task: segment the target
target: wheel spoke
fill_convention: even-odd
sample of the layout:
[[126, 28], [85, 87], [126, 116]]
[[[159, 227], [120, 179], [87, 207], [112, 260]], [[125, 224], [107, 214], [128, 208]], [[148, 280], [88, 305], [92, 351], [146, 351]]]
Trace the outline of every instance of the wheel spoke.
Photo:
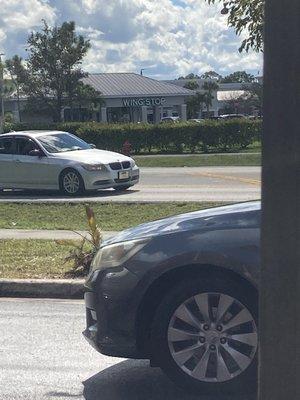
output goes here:
[[172, 327], [172, 328], [169, 329], [168, 335], [168, 339], [173, 342], [180, 341], [190, 340], [194, 339], [198, 339], [199, 335], [199, 333], [195, 333], [180, 329]]
[[224, 349], [228, 352], [237, 364], [242, 371], [246, 369], [248, 366], [251, 360], [251, 359], [244, 354], [233, 348], [227, 345], [223, 345]]
[[173, 354], [172, 354], [176, 362], [181, 366], [187, 362], [190, 358], [194, 356], [195, 352], [195, 350], [199, 349], [202, 345], [200, 344], [195, 344], [177, 352], [173, 352]]
[[198, 329], [202, 328], [201, 327], [201, 323], [198, 320], [191, 312], [186, 306], [185, 304], [178, 308], [175, 314], [175, 316], [188, 324]]
[[205, 294], [201, 294], [196, 296], [194, 296], [194, 298], [199, 309], [202, 315], [205, 320], [205, 322], [210, 322], [209, 303], [209, 296], [206, 292]]
[[221, 294], [219, 298], [219, 302], [218, 306], [216, 319], [217, 323], [222, 321], [222, 319], [231, 305], [233, 304], [233, 299], [229, 296], [222, 294]]
[[210, 355], [209, 349], [207, 349], [200, 360], [195, 368], [192, 373], [192, 376], [197, 379], [204, 379], [206, 376]]
[[217, 372], [217, 377], [218, 381], [225, 381], [231, 379], [231, 375], [229, 371], [222, 355], [220, 351], [218, 349], [217, 356], [218, 361]]
[[256, 347], [257, 343], [257, 333], [253, 332], [255, 333], [236, 334], [230, 336], [231, 339], [242, 343], [245, 343], [253, 347]]
[[225, 330], [228, 330], [234, 327], [236, 327], [244, 323], [252, 321], [252, 318], [250, 314], [247, 309], [243, 308], [240, 312], [229, 321], [225, 326]]

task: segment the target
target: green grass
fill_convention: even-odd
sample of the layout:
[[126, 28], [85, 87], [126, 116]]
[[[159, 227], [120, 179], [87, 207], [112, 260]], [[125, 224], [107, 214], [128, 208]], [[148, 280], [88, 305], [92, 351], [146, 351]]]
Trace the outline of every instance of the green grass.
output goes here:
[[[30, 229], [87, 230], [87, 225], [85, 211], [82, 204], [24, 204], [2, 203], [0, 206], [0, 228]], [[90, 204], [95, 213], [98, 225], [103, 231], [115, 231], [122, 230], [141, 223], [159, 219], [169, 216], [216, 206], [221, 203], [210, 202], [194, 203], [171, 203], [131, 204], [109, 203], [96, 203]]]
[[72, 267], [72, 262], [65, 263], [65, 258], [68, 254], [72, 246], [64, 246], [56, 244], [54, 241], [36, 240], [0, 240], [0, 278], [16, 279], [37, 278], [65, 278], [67, 273]]
[[213, 166], [261, 166], [261, 154], [245, 153], [243, 154], [216, 154], [190, 155], [166, 156], [136, 156], [135, 158], [137, 163], [139, 167], [190, 167]]

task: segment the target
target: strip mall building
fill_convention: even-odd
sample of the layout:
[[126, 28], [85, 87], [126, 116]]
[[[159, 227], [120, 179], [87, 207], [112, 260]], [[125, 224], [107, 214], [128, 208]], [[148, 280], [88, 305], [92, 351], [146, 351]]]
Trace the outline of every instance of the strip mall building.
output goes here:
[[101, 111], [96, 119], [103, 122], [151, 122], [156, 123], [160, 122], [161, 118], [167, 116], [179, 116], [182, 120], [186, 120], [186, 99], [194, 93], [184, 88], [179, 87], [173, 84], [163, 82], [133, 73], [100, 73], [98, 74], [90, 74], [82, 81], [89, 85], [102, 94], [105, 105], [101, 107]]
[[[83, 79], [84, 83], [89, 85], [101, 94], [101, 99], [103, 99], [103, 105], [94, 111], [87, 110], [83, 105], [72, 111], [74, 116], [71, 119], [71, 112], [70, 108], [66, 107], [62, 109], [62, 119], [65, 121], [75, 120], [80, 121], [97, 121], [105, 123], [124, 122], [140, 122], [159, 123], [163, 117], [174, 116], [178, 116], [182, 120], [187, 120], [187, 109], [186, 102], [189, 97], [196, 93], [183, 87], [187, 80], [159, 81], [133, 73], [97, 73], [89, 75]], [[213, 99], [209, 116], [218, 115], [224, 105], [224, 101], [219, 97], [226, 90], [230, 93], [236, 92], [241, 90], [242, 84], [221, 84], [220, 89], [213, 94]], [[22, 122], [34, 123], [37, 122], [51, 122], [51, 115], [44, 115], [39, 111], [36, 113], [26, 113], [26, 106], [27, 98], [21, 96], [20, 102], [20, 106], [22, 117]], [[11, 97], [5, 100], [5, 112], [12, 113], [15, 121], [19, 121], [18, 104], [16, 96], [12, 95]], [[199, 111], [198, 117], [207, 116], [204, 111]], [[201, 80], [196, 80], [200, 88], [204, 82]]]

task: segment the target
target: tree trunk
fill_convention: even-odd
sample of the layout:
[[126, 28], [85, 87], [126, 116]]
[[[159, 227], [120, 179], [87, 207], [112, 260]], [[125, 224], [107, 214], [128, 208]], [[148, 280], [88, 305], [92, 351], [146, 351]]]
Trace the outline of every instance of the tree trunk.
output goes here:
[[19, 120], [20, 124], [22, 121], [20, 106], [20, 96], [19, 85], [17, 85], [17, 105]]

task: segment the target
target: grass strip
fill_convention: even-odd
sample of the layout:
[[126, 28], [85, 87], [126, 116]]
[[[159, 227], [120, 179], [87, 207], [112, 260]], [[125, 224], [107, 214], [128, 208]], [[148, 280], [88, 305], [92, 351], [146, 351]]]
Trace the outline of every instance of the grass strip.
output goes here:
[[172, 156], [136, 156], [135, 159], [139, 167], [179, 167], [224, 166], [261, 166], [261, 154], [243, 153], [245, 154], [221, 154], [192, 155]]
[[[87, 229], [85, 210], [82, 204], [65, 203], [61, 204], [32, 204], [0, 203], [0, 229], [26, 229], [83, 230]], [[129, 204], [117, 203], [94, 203], [90, 204], [96, 215], [98, 226], [104, 231], [119, 231], [139, 224], [173, 215], [189, 212], [220, 205], [222, 203], [211, 202], [181, 203], [171, 202], [169, 203], [133, 203]]]
[[72, 268], [72, 262], [65, 263], [65, 258], [68, 254], [72, 246], [64, 246], [56, 244], [54, 241], [38, 240], [0, 240], [0, 278], [15, 279], [29, 279], [56, 278], [66, 278], [66, 272]]

